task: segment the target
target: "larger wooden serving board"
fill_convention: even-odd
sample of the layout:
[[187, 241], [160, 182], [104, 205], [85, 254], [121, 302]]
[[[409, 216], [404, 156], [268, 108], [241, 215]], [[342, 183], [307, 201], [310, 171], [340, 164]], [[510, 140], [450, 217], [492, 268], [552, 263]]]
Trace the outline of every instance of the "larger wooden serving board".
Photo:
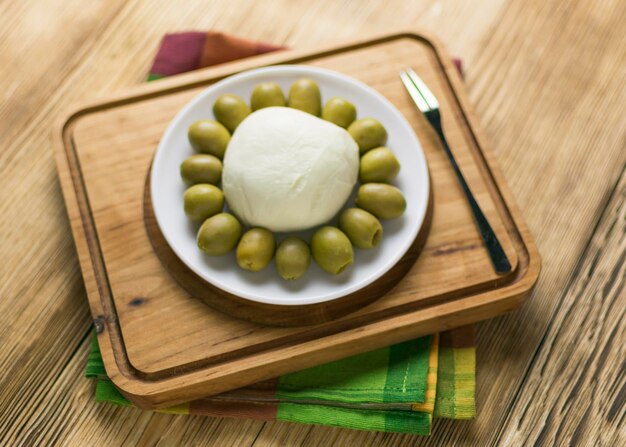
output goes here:
[[[108, 375], [126, 396], [143, 408], [161, 407], [243, 386], [258, 381], [423, 335], [495, 316], [518, 306], [537, 280], [541, 260], [471, 112], [457, 70], [438, 44], [418, 34], [403, 32], [312, 51], [283, 51], [155, 82], [127, 93], [79, 108], [62, 120], [56, 139], [58, 168], [100, 347]], [[222, 78], [247, 69], [278, 63], [305, 64], [333, 69], [363, 81], [386, 96], [410, 121], [423, 146], [430, 167], [434, 209], [430, 233], [420, 257], [396, 286], [381, 299], [339, 319], [314, 326], [283, 328], [263, 326], [227, 316], [194, 299], [169, 275], [152, 249], [142, 216], [144, 184], [153, 153], [166, 126], [183, 105], [204, 88]], [[509, 275], [496, 275], [472, 220], [470, 209], [437, 139], [422, 115], [415, 110], [399, 79], [398, 72], [411, 65], [440, 99], [445, 133], [472, 190], [503, 245], [514, 269]]]

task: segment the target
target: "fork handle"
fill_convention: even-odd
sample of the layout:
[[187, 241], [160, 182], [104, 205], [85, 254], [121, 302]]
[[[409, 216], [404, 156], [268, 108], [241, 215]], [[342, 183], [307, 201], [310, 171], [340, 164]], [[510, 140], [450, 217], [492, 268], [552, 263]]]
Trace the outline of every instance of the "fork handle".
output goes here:
[[497, 237], [474, 197], [463, 175], [447, 142], [440, 124], [441, 123], [431, 123], [438, 134], [443, 147], [469, 203], [477, 226], [481, 237], [486, 247], [492, 263], [497, 273], [501, 274], [510, 272], [512, 268], [510, 263]]

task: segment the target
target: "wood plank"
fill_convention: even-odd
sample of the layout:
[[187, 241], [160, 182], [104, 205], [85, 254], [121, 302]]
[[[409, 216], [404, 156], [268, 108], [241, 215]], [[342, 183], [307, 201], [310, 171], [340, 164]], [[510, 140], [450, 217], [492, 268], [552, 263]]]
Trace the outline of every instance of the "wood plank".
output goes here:
[[45, 7], [36, 0], [28, 0], [17, 2], [4, 1], [0, 6], [0, 83], [4, 98], [0, 104], [0, 138], [11, 146], [10, 151], [3, 145], [4, 150], [0, 153], [0, 174], [14, 174], [15, 168], [12, 162], [19, 162], [16, 154], [29, 146], [12, 146], [17, 142], [33, 136], [32, 131], [38, 132], [33, 120], [41, 112], [41, 107], [51, 96], [51, 87], [60, 84], [84, 59], [88, 52], [98, 40], [108, 21], [117, 14], [123, 2], [98, 0], [87, 4], [74, 0], [69, 1], [53, 0], [45, 3]]
[[235, 446], [251, 444], [263, 423], [249, 420], [225, 420], [195, 416], [179, 416], [162, 414], [111, 405], [94, 403], [93, 399], [95, 382], [84, 378], [83, 371], [89, 349], [90, 337], [86, 337], [80, 344], [76, 355], [66, 364], [56, 380], [54, 387], [42, 390], [36, 411], [31, 417], [28, 424], [15, 425], [17, 429], [2, 438], [2, 445], [75, 445], [79, 446], [118, 445], [166, 445], [206, 445]]
[[[128, 34], [120, 35], [118, 40], [110, 39], [105, 30], [115, 23], [114, 17], [125, 17], [128, 9], [117, 15], [120, 6], [127, 2], [62, 2], [5, 2], [2, 6], [2, 30], [11, 31], [12, 37], [0, 42], [3, 74], [0, 79], [5, 100], [0, 105], [3, 111], [2, 125], [9, 124], [0, 135], [2, 146], [0, 153], [0, 202], [2, 243], [0, 247], [0, 289], [3, 298], [0, 302], [2, 321], [0, 328], [0, 363], [6, 365], [0, 380], [3, 392], [0, 397], [0, 440], [9, 431], [14, 433], [30, 422], [40, 402], [41, 389], [51, 386], [77, 348], [79, 342], [90, 329], [91, 321], [85, 302], [84, 287], [78, 266], [50, 149], [50, 130], [59, 113], [78, 100], [110, 89], [112, 85], [135, 84], [145, 79], [146, 67], [153, 54], [140, 45], [144, 59], [132, 69], [114, 63], [116, 55]], [[111, 44], [106, 55], [93, 59], [103, 46]], [[39, 98], [35, 105], [29, 105], [30, 98]], [[151, 48], [158, 46], [158, 39], [154, 38]], [[111, 71], [112, 66], [125, 67], [116, 71]]]
[[87, 331], [89, 315], [83, 304], [84, 287], [73, 253], [73, 243], [68, 237], [69, 228], [54, 170], [53, 158], [49, 152], [49, 136], [54, 110], [46, 106], [56, 87], [80, 64], [97, 41], [107, 22], [116, 15], [122, 2], [116, 1], [95, 1], [85, 5], [79, 1], [50, 1], [43, 5], [36, 1], [5, 2], [0, 5], [0, 90], [3, 96], [0, 105], [0, 229], [1, 238], [0, 249], [0, 347], [0, 364], [4, 365], [0, 380], [0, 433], [18, 429], [33, 416], [34, 407], [40, 403], [38, 387], [51, 386]]
[[[0, 20], [15, 24], [0, 29], [20, 33], [10, 46], [26, 51], [36, 45], [46, 48], [26, 64], [14, 66], [15, 57], [4, 58], [5, 66], [23, 76], [58, 56], [33, 83], [47, 93], [34, 106], [22, 107], [20, 101], [12, 102], [8, 114], [22, 115], [25, 126], [8, 129], [17, 138], [2, 138], [0, 189], [0, 229], [4, 239], [0, 247], [0, 310], [0, 361], [11, 368], [2, 378], [0, 441], [10, 428], [12, 435], [40, 430], [58, 433], [69, 444], [120, 444], [125, 436], [115, 431], [127, 417], [139, 433], [145, 425], [128, 416], [136, 412], [93, 403], [88, 381], [79, 376], [83, 363], [68, 371], [77, 381], [68, 387], [83, 397], [69, 420], [67, 406], [42, 412], [45, 406], [39, 396], [64, 392], [64, 386], [57, 380], [75, 350], [83, 361], [87, 346], [78, 342], [91, 323], [54, 169], [48, 136], [51, 123], [68, 104], [142, 82], [161, 35], [172, 30], [217, 28], [240, 35], [302, 48], [370, 31], [381, 32], [397, 26], [421, 26], [442, 38], [450, 53], [464, 58], [471, 100], [545, 260], [543, 275], [534, 295], [524, 310], [481, 326], [478, 353], [478, 418], [475, 422], [436, 421], [431, 439], [274, 423], [260, 434], [256, 445], [268, 445], [285, 439], [290, 444], [313, 444], [336, 440], [345, 445], [494, 444], [512, 401], [555, 309], [559, 298], [582, 254], [624, 161], [624, 37], [620, 25], [625, 22], [624, 3], [615, 0], [578, 2], [485, 0], [461, 3], [452, 0], [439, 2], [387, 1], [356, 2], [320, 1], [310, 5], [286, 0], [267, 3], [233, 0], [226, 2], [164, 2], [125, 2], [122, 12], [114, 18], [105, 12], [97, 20], [43, 27], [22, 17], [38, 17], [49, 11], [48, 25], [67, 16], [42, 1], [2, 2]], [[187, 425], [194, 430], [193, 444], [217, 445], [214, 433], [231, 434], [234, 444], [251, 444], [261, 425], [201, 418], [171, 417], [177, 422], [158, 424], [172, 444], [182, 443]], [[58, 55], [65, 37], [77, 44], [69, 61]], [[5, 96], [16, 78], [2, 76], [0, 80]], [[75, 3], [64, 2], [67, 14], [78, 14]], [[56, 71], [68, 69], [55, 83], [49, 81]], [[281, 11], [281, 22], [275, 22], [276, 11]]]
[[512, 445], [589, 445], [593, 442], [599, 445], [614, 446], [626, 443], [625, 420], [626, 360], [626, 170], [620, 180], [581, 263], [574, 273], [573, 282], [560, 298], [558, 311], [538, 346], [538, 350], [518, 393], [507, 422], [499, 438], [501, 443]]

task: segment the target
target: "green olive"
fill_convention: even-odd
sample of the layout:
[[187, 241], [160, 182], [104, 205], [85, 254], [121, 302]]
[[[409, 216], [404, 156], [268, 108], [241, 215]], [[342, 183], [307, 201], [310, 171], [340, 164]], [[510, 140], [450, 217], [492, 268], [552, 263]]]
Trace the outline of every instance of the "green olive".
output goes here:
[[323, 108], [321, 115], [322, 119], [329, 121], [341, 127], [346, 128], [356, 119], [356, 109], [354, 105], [344, 99], [337, 97], [331, 97], [326, 103]]
[[251, 94], [251, 109], [255, 111], [262, 108], [276, 106], [286, 106], [286, 102], [285, 97], [279, 85], [273, 82], [267, 82], [256, 85]]
[[226, 128], [220, 123], [216, 121], [207, 119], [194, 122], [188, 129], [188, 138], [192, 147], [198, 152], [211, 154], [221, 159], [224, 154], [230, 138], [230, 134]]
[[383, 234], [383, 229], [381, 224], [375, 216], [364, 210], [357, 208], [350, 208], [343, 211], [339, 218], [339, 227], [349, 238], [353, 245], [359, 248], [366, 249], [371, 248], [379, 244]]
[[216, 100], [213, 106], [213, 112], [216, 119], [221, 123], [232, 133], [234, 132], [236, 128], [251, 112], [250, 108], [248, 106], [239, 96], [231, 94], [224, 94]]
[[340, 273], [353, 262], [353, 249], [349, 239], [342, 231], [337, 228], [329, 226], [324, 226], [315, 232], [311, 240], [311, 249], [313, 257], [317, 264], [324, 270], [335, 275]]
[[367, 152], [361, 157], [359, 175], [359, 179], [362, 183], [377, 182], [387, 183], [392, 181], [396, 176], [400, 169], [400, 164], [394, 154], [387, 147], [378, 147]]
[[271, 262], [275, 249], [275, 241], [273, 233], [263, 228], [253, 228], [246, 232], [241, 238], [237, 247], [236, 256], [238, 264], [242, 269], [257, 272], [265, 268]]
[[289, 93], [288, 105], [293, 108], [298, 109], [316, 116], [320, 116], [321, 110], [321, 95], [318, 85], [310, 79], [300, 79], [292, 84]]
[[373, 148], [384, 145], [387, 140], [387, 132], [380, 122], [372, 118], [364, 118], [353, 122], [347, 129], [350, 134], [357, 143], [361, 154], [363, 154]]
[[307, 270], [310, 264], [310, 250], [307, 244], [302, 239], [295, 237], [286, 237], [279, 245], [276, 251], [275, 259], [278, 272], [281, 277], [286, 280], [294, 280], [300, 278]]
[[220, 213], [211, 217], [204, 222], [198, 231], [197, 240], [198, 247], [204, 252], [213, 256], [218, 256], [226, 254], [236, 246], [241, 236], [242, 231], [242, 227], [238, 220], [233, 215], [225, 213]]
[[222, 163], [217, 157], [207, 154], [195, 154], [184, 160], [180, 167], [180, 173], [184, 182], [191, 185], [199, 183], [205, 183], [216, 184], [220, 182], [222, 171]]
[[202, 221], [220, 212], [224, 203], [224, 196], [221, 190], [215, 186], [210, 184], [197, 184], [188, 188], [184, 194], [184, 211], [189, 218], [194, 221]]
[[406, 200], [399, 189], [391, 185], [380, 183], [367, 183], [360, 186], [358, 190], [355, 202], [357, 206], [369, 212], [380, 219], [393, 219], [402, 215], [406, 208]]

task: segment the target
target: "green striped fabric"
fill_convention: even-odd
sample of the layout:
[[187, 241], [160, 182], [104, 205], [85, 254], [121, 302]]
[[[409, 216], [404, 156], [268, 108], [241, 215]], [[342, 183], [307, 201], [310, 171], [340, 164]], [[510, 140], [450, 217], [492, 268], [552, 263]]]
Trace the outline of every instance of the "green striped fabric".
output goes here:
[[346, 403], [420, 403], [424, 401], [428, 363], [428, 356], [431, 337], [427, 336], [386, 348], [362, 354], [338, 361], [289, 374], [280, 378], [276, 395], [282, 399], [340, 401]]
[[328, 406], [285, 403], [280, 403], [276, 419], [285, 421], [309, 424], [315, 424], [362, 430], [387, 432], [408, 433], [423, 435], [429, 435], [431, 426], [431, 414], [420, 412], [389, 410], [363, 410]]
[[[228, 408], [221, 406], [209, 413], [201, 410], [220, 400], [220, 396], [200, 400], [170, 408], [156, 411], [166, 413], [257, 418], [252, 408], [274, 406], [273, 419], [292, 422], [333, 426], [354, 429], [429, 435], [432, 418], [470, 419], [474, 417], [474, 379], [475, 349], [471, 346], [467, 347], [439, 346], [436, 338], [428, 336], [386, 348], [358, 355], [283, 376], [277, 381], [270, 401], [253, 393], [250, 398], [228, 403]], [[125, 406], [133, 406], [117, 389], [106, 376], [95, 333], [84, 375], [96, 381], [95, 400]], [[436, 390], [434, 411], [423, 405], [429, 389]], [[246, 393], [246, 388], [237, 391], [240, 396]], [[258, 419], [267, 420], [265, 412]], [[416, 411], [411, 408], [422, 408]]]
[[439, 345], [439, 368], [437, 382], [436, 404], [433, 415], [438, 418], [463, 419], [473, 419], [475, 415], [475, 347], [448, 347]]

